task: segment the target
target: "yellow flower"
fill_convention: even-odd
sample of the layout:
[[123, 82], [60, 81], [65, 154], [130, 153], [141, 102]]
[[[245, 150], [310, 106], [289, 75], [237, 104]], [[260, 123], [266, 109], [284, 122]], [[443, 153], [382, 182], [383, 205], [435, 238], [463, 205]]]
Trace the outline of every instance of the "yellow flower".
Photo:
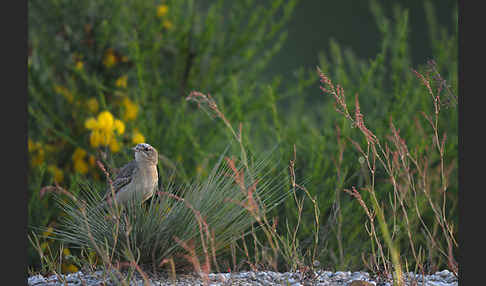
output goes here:
[[88, 161], [91, 166], [95, 166], [96, 162], [96, 160], [94, 156], [92, 155], [90, 155]]
[[95, 118], [91, 117], [89, 118], [85, 121], [85, 128], [86, 128], [91, 130], [96, 128], [98, 124], [97, 120]]
[[168, 6], [164, 4], [157, 6], [157, 15], [158, 17], [162, 17], [167, 14], [168, 10]]
[[145, 142], [145, 137], [137, 130], [135, 130], [132, 136], [132, 143], [135, 144], [141, 143]]
[[48, 166], [47, 169], [53, 176], [55, 181], [59, 183], [61, 183], [63, 180], [64, 176], [63, 171], [56, 166], [51, 164], [51, 165]]
[[99, 107], [99, 106], [98, 102], [96, 98], [92, 98], [88, 100], [87, 100], [86, 104], [88, 109], [90, 112], [95, 113], [98, 111]]
[[105, 146], [109, 145], [112, 140], [114, 139], [114, 135], [112, 131], [102, 131], [101, 136], [101, 144]]
[[83, 69], [83, 67], [84, 63], [81, 61], [77, 61], [75, 65], [75, 69], [79, 71]]
[[123, 104], [125, 111], [123, 115], [124, 122], [125, 121], [129, 121], [135, 119], [137, 116], [138, 110], [138, 106], [134, 103], [127, 97], [124, 97], [122, 104]]
[[61, 269], [63, 273], [74, 273], [79, 271], [78, 267], [72, 264], [66, 265], [67, 264], [63, 264], [61, 265], [62, 269]]
[[93, 130], [90, 135], [90, 142], [91, 146], [95, 147], [95, 148], [101, 145], [102, 139], [102, 135], [100, 131], [98, 130]]
[[86, 174], [87, 173], [89, 168], [88, 167], [87, 163], [83, 160], [75, 160], [74, 163], [74, 170], [82, 174]]
[[86, 158], [87, 153], [84, 149], [78, 148], [76, 148], [72, 156], [72, 158], [74, 162], [74, 169], [75, 171], [80, 173], [83, 174], [87, 173], [88, 169], [88, 166], [84, 160], [85, 156]]
[[68, 248], [64, 248], [63, 251], [63, 255], [66, 256], [67, 256], [71, 255], [70, 250]]
[[171, 21], [167, 20], [164, 20], [163, 23], [163, 27], [164, 27], [168, 30], [172, 29], [173, 25]]
[[87, 152], [83, 149], [78, 147], [79, 148], [76, 148], [72, 156], [72, 159], [75, 160], [81, 160], [86, 156]]
[[121, 148], [120, 144], [119, 143], [116, 139], [113, 139], [109, 144], [110, 150], [114, 153], [119, 152]]
[[111, 48], [109, 48], [105, 53], [103, 61], [103, 64], [108, 68], [110, 68], [116, 64], [117, 60], [116, 55], [115, 57], [114, 50]]
[[115, 130], [116, 130], [119, 135], [120, 133], [120, 135], [124, 133], [125, 129], [125, 125], [124, 124], [121, 120], [115, 119], [114, 124]]
[[121, 120], [117, 119], [108, 111], [104, 111], [99, 113], [96, 119], [91, 117], [85, 121], [85, 128], [91, 130], [90, 137], [90, 145], [96, 148], [101, 145], [106, 146], [113, 145], [109, 147], [113, 150], [118, 150], [121, 148], [116, 145], [118, 143], [112, 143], [113, 140], [115, 140], [115, 132], [120, 135], [125, 132], [125, 124]]
[[114, 122], [114, 118], [112, 114], [108, 111], [102, 111], [98, 116], [97, 120], [99, 129], [103, 129], [105, 131], [111, 131], [113, 127]]
[[117, 87], [121, 87], [126, 88], [127, 86], [127, 76], [125, 76], [127, 75], [119, 77], [116, 81], [115, 84]]

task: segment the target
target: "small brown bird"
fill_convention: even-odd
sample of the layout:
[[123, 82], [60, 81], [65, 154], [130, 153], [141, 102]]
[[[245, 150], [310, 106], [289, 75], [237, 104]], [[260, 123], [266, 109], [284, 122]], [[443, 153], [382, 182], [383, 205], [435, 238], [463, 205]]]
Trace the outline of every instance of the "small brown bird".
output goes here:
[[[156, 149], [147, 143], [141, 143], [133, 147], [135, 159], [122, 167], [112, 183], [113, 190], [117, 204], [124, 204], [130, 199], [135, 196], [143, 202], [150, 198], [155, 192], [158, 186], [158, 173], [157, 169], [158, 157], [158, 153]], [[111, 201], [112, 193], [111, 187], [109, 186], [103, 199], [104, 201], [100, 207], [106, 205], [108, 201]]]

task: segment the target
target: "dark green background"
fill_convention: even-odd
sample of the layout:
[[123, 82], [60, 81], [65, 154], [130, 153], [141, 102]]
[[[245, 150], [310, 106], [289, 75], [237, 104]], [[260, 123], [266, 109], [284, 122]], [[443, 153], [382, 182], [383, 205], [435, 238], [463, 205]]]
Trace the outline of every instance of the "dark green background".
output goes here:
[[[270, 76], [277, 73], [288, 76], [296, 69], [302, 66], [314, 69], [318, 64], [318, 52], [329, 52], [329, 39], [333, 38], [344, 48], [351, 48], [356, 55], [364, 59], [373, 58], [380, 50], [380, 34], [369, 7], [369, 0], [342, 0], [336, 1], [302, 0], [296, 6], [292, 19], [287, 27], [288, 38], [282, 49], [271, 61], [268, 70]], [[414, 66], [423, 64], [431, 57], [432, 53], [428, 32], [428, 27], [422, 0], [410, 0], [388, 1], [384, 0], [379, 2], [383, 7], [387, 15], [392, 16], [393, 6], [397, 4], [409, 10], [409, 38], [411, 42], [411, 52]], [[439, 24], [452, 30], [452, 10], [457, 1], [449, 0], [433, 1]]]

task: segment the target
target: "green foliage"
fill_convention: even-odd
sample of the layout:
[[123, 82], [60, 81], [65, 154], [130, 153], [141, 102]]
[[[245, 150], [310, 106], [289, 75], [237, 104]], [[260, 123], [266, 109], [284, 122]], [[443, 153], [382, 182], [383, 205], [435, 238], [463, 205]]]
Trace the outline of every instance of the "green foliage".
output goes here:
[[[389, 125], [391, 120], [399, 129], [401, 137], [406, 141], [408, 146], [415, 146], [420, 155], [431, 149], [433, 130], [421, 112], [428, 114], [434, 113], [433, 101], [426, 88], [411, 70], [415, 69], [422, 73], [432, 72], [428, 66], [416, 67], [411, 66], [409, 43], [407, 38], [408, 30], [408, 11], [395, 6], [392, 18], [388, 18], [377, 1], [371, 1], [371, 8], [382, 36], [381, 51], [376, 57], [368, 62], [356, 59], [351, 50], [341, 48], [337, 43], [332, 41], [329, 56], [321, 55], [320, 67], [323, 72], [343, 87], [348, 98], [348, 108], [354, 111], [354, 95], [359, 94], [360, 106], [367, 126], [381, 139], [391, 134]], [[364, 225], [363, 216], [356, 216], [356, 213], [363, 213], [359, 205], [345, 207], [348, 203], [345, 198], [338, 216], [343, 216], [345, 223], [341, 228], [343, 251], [354, 259], [339, 262], [337, 253], [333, 254], [339, 247], [339, 241], [331, 241], [329, 245], [332, 261], [344, 268], [354, 265], [359, 265], [361, 259], [358, 255], [364, 247], [367, 234], [363, 232], [356, 236], [356, 225]], [[446, 149], [446, 163], [451, 169], [448, 191], [449, 206], [447, 216], [457, 225], [457, 135], [458, 118], [456, 108], [443, 108], [441, 112], [440, 131], [447, 134]], [[436, 34], [431, 35], [435, 53], [430, 57], [434, 59], [448, 58], [436, 67], [454, 94], [445, 97], [457, 97], [457, 44], [447, 50], [436, 41], [439, 36], [441, 43], [457, 43], [457, 32], [449, 34], [442, 28], [440, 36]], [[345, 187], [355, 186], [363, 187], [369, 184], [367, 175], [358, 162], [360, 153], [344, 152], [343, 166], [350, 169], [346, 170]], [[335, 113], [326, 117], [326, 122], [336, 122], [341, 129], [343, 135], [359, 142], [364, 142], [360, 133], [349, 127], [349, 122], [342, 122], [343, 118], [337, 113], [330, 110], [334, 107], [326, 103], [324, 113]], [[385, 204], [389, 204], [390, 184], [385, 184], [387, 177], [383, 170], [378, 170], [377, 196]], [[324, 153], [336, 155], [334, 132], [325, 140], [333, 142]], [[319, 195], [323, 197], [333, 197], [338, 180]], [[398, 239], [402, 244], [407, 239], [402, 224]], [[436, 154], [430, 158], [432, 166], [437, 166], [440, 157]], [[318, 169], [322, 173], [334, 173], [332, 164], [326, 170]], [[322, 174], [310, 178], [311, 182], [322, 181]], [[433, 10], [431, 2], [427, 1], [424, 5], [429, 13]], [[440, 81], [432, 80], [434, 90], [439, 87]], [[430, 223], [433, 219], [430, 208], [426, 215]], [[331, 124], [323, 124], [322, 130], [331, 130]], [[426, 239], [416, 234], [417, 241]], [[414, 224], [419, 230], [419, 222], [415, 220]], [[305, 152], [299, 158], [305, 160]], [[314, 145], [306, 142], [305, 146]], [[419, 203], [424, 206], [425, 201]], [[340, 116], [339, 120], [333, 117]], [[339, 232], [335, 228], [333, 232]], [[435, 33], [439, 32], [431, 29]], [[362, 195], [366, 197], [366, 192]]]
[[[266, 78], [264, 72], [270, 60], [281, 48], [286, 39], [285, 29], [297, 1], [272, 1], [266, 5], [256, 1], [214, 1], [205, 7], [198, 1], [99, 1], [29, 0], [29, 12], [28, 109], [30, 169], [29, 174], [29, 226], [42, 227], [60, 220], [61, 212], [50, 197], [39, 197], [40, 189], [56, 180], [72, 193], [79, 194], [78, 182], [89, 180], [97, 190], [104, 186], [104, 174], [96, 167], [95, 160], [103, 161], [111, 169], [127, 162], [132, 156], [128, 148], [141, 139], [156, 147], [161, 155], [160, 168], [163, 174], [173, 174], [175, 184], [190, 183], [194, 178], [207, 179], [221, 152], [234, 137], [219, 121], [199, 111], [196, 104], [185, 100], [193, 89], [211, 95], [234, 129], [241, 123], [244, 146], [253, 154], [259, 154], [277, 145], [275, 153], [279, 158], [282, 170], [293, 157], [293, 144], [296, 146], [296, 176], [317, 201], [320, 210], [319, 259], [323, 267], [341, 269], [362, 269], [361, 253], [368, 255], [372, 246], [364, 226], [368, 222], [362, 208], [342, 189], [367, 186], [369, 178], [349, 140], [365, 143], [357, 130], [334, 109], [333, 100], [319, 91], [316, 70], [297, 69], [294, 78]], [[358, 94], [366, 125], [381, 139], [390, 134], [390, 117], [406, 142], [423, 153], [432, 145], [431, 128], [420, 112], [433, 111], [432, 101], [425, 87], [412, 71], [427, 72], [428, 66], [412, 67], [409, 34], [409, 11], [396, 6], [390, 15], [375, 1], [370, 1], [370, 7], [381, 35], [380, 51], [373, 59], [360, 59], [351, 49], [341, 47], [337, 41], [330, 41], [329, 53], [321, 53], [317, 64], [322, 71], [345, 89], [349, 109], [354, 110], [354, 95]], [[424, 1], [434, 59], [453, 94], [457, 94], [457, 29], [449, 32], [437, 24], [432, 1]], [[446, 149], [446, 165], [450, 166], [447, 215], [457, 227], [457, 109], [444, 108], [439, 129], [447, 134]], [[305, 199], [298, 235], [299, 253], [308, 254], [313, 245], [314, 218], [313, 205]], [[269, 213], [279, 218], [278, 232], [286, 233], [285, 221], [295, 227], [299, 216], [297, 207], [291, 198]], [[97, 119], [96, 128], [106, 123], [98, 117], [103, 110], [124, 125], [123, 132], [114, 127], [102, 129], [109, 141], [93, 140], [94, 129], [86, 128], [87, 119]], [[376, 187], [378, 201], [389, 202], [390, 186], [382, 183], [387, 176], [379, 169]], [[435, 214], [426, 210], [426, 201], [420, 201], [426, 221], [433, 223]], [[396, 242], [406, 244], [406, 232], [397, 232]], [[431, 262], [440, 268], [447, 267], [446, 262], [436, 257]], [[417, 231], [415, 239], [419, 242], [428, 243], [425, 235]], [[30, 264], [36, 263], [35, 251], [30, 247]], [[451, 18], [457, 28], [457, 8]], [[431, 164], [437, 165], [440, 158], [431, 156]], [[410, 252], [403, 254], [410, 262]], [[297, 191], [298, 199], [306, 195]], [[398, 221], [395, 227], [404, 229]]]

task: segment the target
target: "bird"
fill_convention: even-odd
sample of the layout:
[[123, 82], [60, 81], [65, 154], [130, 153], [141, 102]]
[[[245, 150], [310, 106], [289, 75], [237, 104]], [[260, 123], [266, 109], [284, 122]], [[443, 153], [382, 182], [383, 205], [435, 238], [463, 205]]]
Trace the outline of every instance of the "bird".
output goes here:
[[97, 208], [106, 206], [110, 202], [112, 202], [112, 187], [117, 204], [124, 204], [134, 197], [141, 200], [141, 204], [152, 197], [158, 187], [158, 171], [157, 167], [158, 159], [158, 151], [148, 143], [140, 143], [131, 149], [134, 150], [134, 159], [122, 167], [117, 174], [115, 178], [107, 189], [102, 202]]

